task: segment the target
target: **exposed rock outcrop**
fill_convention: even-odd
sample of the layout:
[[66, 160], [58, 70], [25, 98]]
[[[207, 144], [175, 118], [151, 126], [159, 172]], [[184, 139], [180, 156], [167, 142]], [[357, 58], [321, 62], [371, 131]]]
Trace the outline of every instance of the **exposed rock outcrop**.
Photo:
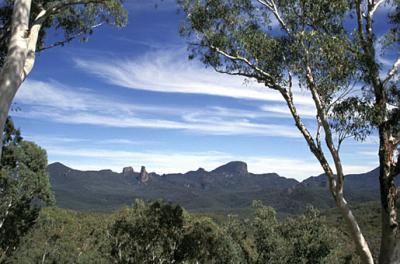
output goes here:
[[146, 170], [145, 166], [142, 166], [141, 169], [138, 180], [139, 180], [140, 183], [144, 183], [148, 182], [150, 177], [149, 176], [148, 172]]
[[244, 162], [238, 161], [234, 161], [226, 164], [217, 168], [210, 173], [212, 173], [216, 175], [219, 175], [227, 177], [240, 176], [247, 176], [249, 175], [247, 167], [247, 164]]
[[134, 170], [133, 168], [129, 166], [130, 167], [127, 167], [123, 168], [122, 174], [126, 177], [131, 176], [134, 174]]

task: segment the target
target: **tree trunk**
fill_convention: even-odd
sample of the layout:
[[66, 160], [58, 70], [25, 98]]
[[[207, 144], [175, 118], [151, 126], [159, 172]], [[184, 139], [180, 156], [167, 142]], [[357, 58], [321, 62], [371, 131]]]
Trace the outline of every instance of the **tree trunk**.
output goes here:
[[[32, 0], [15, 0], [13, 11], [12, 20], [11, 38], [10, 39], [6, 60], [0, 72], [0, 128], [3, 133], [5, 124], [12, 101], [17, 91], [25, 77], [24, 69], [28, 51], [28, 36], [29, 22], [31, 3]], [[0, 158], [1, 160], [2, 141], [1, 139], [0, 146]]]
[[346, 223], [350, 230], [353, 241], [355, 241], [356, 247], [363, 264], [373, 264], [374, 260], [366, 240], [362, 233], [360, 228], [354, 216], [345, 199], [342, 194], [338, 194], [336, 198], [336, 203]]
[[[312, 152], [319, 162], [325, 173], [328, 178], [329, 185], [329, 189], [337, 205], [337, 206], [347, 225], [350, 230], [351, 236], [356, 245], [357, 250], [364, 264], [373, 264], [374, 262], [372, 255], [367, 242], [363, 235], [356, 219], [346, 201], [343, 195], [343, 180], [341, 180], [340, 186], [338, 186], [332, 170], [321, 149], [315, 143], [310, 133], [302, 122], [300, 117], [297, 113], [297, 111], [292, 99], [292, 95], [285, 90], [280, 90], [280, 91], [288, 106], [297, 127], [301, 132]], [[332, 155], [336, 163], [335, 165], [339, 168], [338, 172], [339, 172], [338, 178], [344, 178], [343, 171], [337, 151], [331, 151], [336, 155]], [[327, 144], [333, 144], [331, 140], [327, 140]], [[316, 95], [314, 97], [314, 102], [318, 99]], [[319, 116], [323, 115], [320, 108]], [[328, 132], [330, 128], [326, 126], [325, 128]]]
[[382, 227], [381, 242], [379, 260], [379, 264], [385, 264], [400, 263], [400, 241], [398, 235], [399, 227], [398, 225], [396, 204], [397, 196], [397, 189], [394, 180], [395, 175], [393, 175], [391, 170], [393, 154], [391, 143], [389, 141], [390, 132], [386, 128], [384, 124], [379, 128], [380, 144], [379, 154], [380, 166], [380, 174], [379, 178], [380, 182], [381, 202], [382, 207], [381, 215]]

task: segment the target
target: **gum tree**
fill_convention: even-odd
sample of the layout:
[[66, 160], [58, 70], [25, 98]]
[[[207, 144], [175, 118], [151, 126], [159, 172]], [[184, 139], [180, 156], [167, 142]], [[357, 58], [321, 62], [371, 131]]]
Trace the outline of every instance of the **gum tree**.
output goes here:
[[[379, 155], [380, 173], [379, 177], [382, 209], [381, 214], [382, 228], [379, 264], [400, 263], [400, 232], [396, 204], [399, 195], [399, 191], [394, 178], [400, 174], [400, 157], [399, 153], [400, 135], [400, 97], [399, 74], [400, 60], [398, 51], [400, 36], [400, 1], [376, 1], [372, 0], [366, 1], [357, 0], [353, 2], [357, 20], [356, 36], [357, 50], [359, 54], [360, 76], [365, 86], [364, 94], [361, 98], [352, 97], [342, 102], [356, 113], [368, 117], [364, 120], [371, 126], [377, 129], [377, 133], [379, 137]], [[377, 14], [386, 8], [391, 7], [387, 18], [390, 22], [382, 35], [378, 38], [375, 22]], [[382, 68], [382, 64], [379, 63], [379, 52], [393, 53], [394, 61], [386, 72]], [[378, 49], [382, 45], [382, 51]]]
[[[3, 131], [4, 127], [12, 101], [18, 89], [22, 83], [27, 77], [33, 68], [36, 53], [57, 46], [61, 46], [75, 38], [83, 38], [92, 33], [94, 28], [104, 23], [120, 26], [124, 25], [126, 21], [126, 13], [120, 0], [18, 0], [5, 0], [0, 7], [0, 120], [0, 131]], [[46, 36], [53, 32], [63, 32], [64, 38], [51, 43], [46, 42]]]
[[[398, 145], [398, 108], [399, 94], [397, 74], [399, 62], [397, 61], [386, 76], [381, 78], [380, 67], [375, 54], [376, 38], [373, 28], [373, 15], [385, 1], [305, 0], [180, 0], [179, 3], [187, 16], [180, 31], [189, 41], [190, 58], [198, 57], [205, 65], [210, 66], [218, 72], [233, 75], [237, 75], [252, 79], [281, 94], [293, 118], [295, 124], [324, 171], [328, 180], [330, 192], [345, 221], [363, 263], [375, 263], [370, 248], [344, 196], [344, 170], [339, 148], [345, 139], [352, 136], [362, 140], [377, 128], [380, 136], [380, 151], [382, 211], [382, 244], [380, 256], [380, 263], [396, 263], [400, 262], [399, 252], [396, 248], [397, 225], [395, 202], [397, 193], [394, 183], [394, 175], [398, 174], [399, 163], [395, 161], [395, 149]], [[307, 126], [296, 108], [296, 83], [308, 91], [316, 110], [315, 125]], [[399, 1], [390, 1], [396, 11], [389, 16], [393, 23], [386, 38], [386, 46], [394, 45], [398, 42]]]

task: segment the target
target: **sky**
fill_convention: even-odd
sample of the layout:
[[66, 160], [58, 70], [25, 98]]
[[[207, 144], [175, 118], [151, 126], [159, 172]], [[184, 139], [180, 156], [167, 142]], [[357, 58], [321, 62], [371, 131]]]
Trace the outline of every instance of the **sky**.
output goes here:
[[[179, 25], [182, 18], [174, 1], [163, 1], [154, 9], [154, 1], [139, 0], [128, 2], [129, 22], [126, 28], [98, 27], [87, 43], [75, 41], [63, 47], [48, 50], [38, 55], [34, 69], [19, 91], [14, 102], [18, 110], [11, 113], [16, 124], [22, 131], [24, 137], [35, 142], [47, 150], [49, 163], [60, 162], [75, 169], [88, 170], [111, 169], [119, 173], [125, 166], [132, 166], [137, 172], [143, 164], [150, 171], [160, 173], [186, 172], [200, 167], [210, 170], [230, 161], [237, 160], [246, 162], [250, 172], [259, 173], [275, 172], [283, 176], [300, 180], [320, 174], [322, 170], [295, 126], [279, 94], [249, 80], [217, 73], [195, 60], [189, 62], [185, 40], [179, 34]], [[362, 143], [348, 140], [341, 149], [345, 173], [359, 173], [369, 171], [377, 166], [377, 139], [373, 136]], [[307, 92], [297, 89], [295, 101], [307, 125], [314, 129], [314, 109]], [[382, 58], [389, 66], [391, 58]]]

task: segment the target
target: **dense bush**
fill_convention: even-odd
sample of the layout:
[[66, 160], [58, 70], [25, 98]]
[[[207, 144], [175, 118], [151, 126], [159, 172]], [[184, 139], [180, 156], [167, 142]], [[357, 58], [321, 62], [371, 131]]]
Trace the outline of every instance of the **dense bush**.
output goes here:
[[254, 214], [245, 219], [235, 216], [231, 216], [219, 225], [209, 217], [190, 214], [179, 206], [160, 201], [149, 203], [138, 200], [132, 207], [123, 209], [114, 214], [81, 213], [55, 208], [47, 208], [43, 210], [35, 227], [23, 239], [13, 257], [8, 259], [8, 263], [149, 263], [235, 263], [251, 264], [268, 263], [358, 263], [358, 259], [353, 256], [348, 246], [348, 241], [337, 229], [326, 223], [316, 210], [310, 209], [303, 215], [278, 219], [274, 210], [258, 202], [254, 202]]

